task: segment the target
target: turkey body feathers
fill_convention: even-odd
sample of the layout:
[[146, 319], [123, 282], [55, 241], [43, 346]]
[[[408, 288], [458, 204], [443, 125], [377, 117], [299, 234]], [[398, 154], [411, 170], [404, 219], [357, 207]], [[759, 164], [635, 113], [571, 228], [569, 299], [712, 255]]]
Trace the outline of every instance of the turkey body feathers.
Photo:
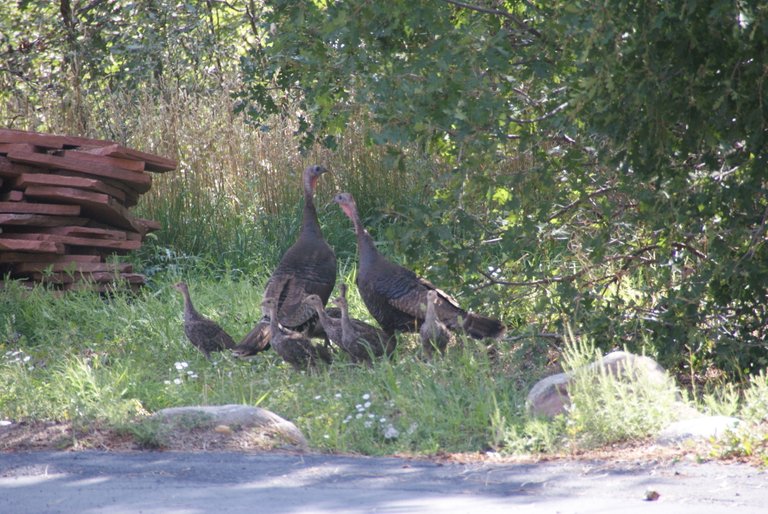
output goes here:
[[413, 271], [388, 260], [378, 252], [371, 237], [362, 225], [353, 197], [348, 193], [341, 193], [333, 197], [335, 201], [353, 222], [357, 238], [359, 259], [358, 266], [357, 284], [364, 302], [370, 313], [387, 333], [416, 331], [424, 320], [427, 301], [427, 291], [434, 290], [437, 295], [435, 310], [439, 319], [454, 331], [463, 331], [475, 338], [500, 337], [506, 329], [501, 322], [495, 319], [467, 312], [459, 306], [455, 299], [426, 280], [417, 276]]
[[[284, 254], [266, 284], [263, 299], [270, 298], [276, 301], [277, 319], [281, 325], [295, 331], [313, 331], [318, 319], [316, 311], [302, 301], [309, 295], [316, 294], [321, 298], [323, 305], [327, 303], [336, 281], [336, 260], [335, 253], [323, 238], [314, 203], [314, 194], [318, 178], [328, 170], [315, 164], [306, 168], [303, 173], [304, 203], [300, 233], [296, 241]], [[235, 354], [241, 356], [253, 355], [268, 348], [270, 339], [270, 314], [262, 307], [263, 317], [236, 347]]]
[[196, 311], [191, 300], [187, 284], [183, 282], [179, 282], [174, 287], [182, 293], [184, 301], [184, 332], [190, 342], [209, 358], [211, 352], [224, 350], [235, 346], [234, 340], [215, 322], [203, 316]]
[[267, 310], [270, 317], [270, 331], [271, 335], [270, 344], [279, 355], [297, 371], [303, 370], [309, 367], [315, 367], [318, 361], [322, 360], [330, 364], [333, 358], [325, 347], [314, 346], [304, 334], [284, 328], [277, 323], [276, 304], [275, 299], [265, 299], [263, 305]]

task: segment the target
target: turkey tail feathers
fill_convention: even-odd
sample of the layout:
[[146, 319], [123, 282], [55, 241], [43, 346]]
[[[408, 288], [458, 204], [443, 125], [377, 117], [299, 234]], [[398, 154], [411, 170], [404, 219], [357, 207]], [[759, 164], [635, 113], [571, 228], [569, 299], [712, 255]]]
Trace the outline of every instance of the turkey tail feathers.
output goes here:
[[488, 317], [472, 313], [468, 313], [463, 321], [462, 326], [463, 330], [469, 335], [476, 339], [492, 338], [497, 339], [501, 337], [506, 332], [506, 327], [498, 320]]
[[271, 330], [268, 318], [263, 318], [255, 326], [232, 350], [233, 354], [238, 357], [246, 357], [254, 355], [268, 348], [271, 338]]

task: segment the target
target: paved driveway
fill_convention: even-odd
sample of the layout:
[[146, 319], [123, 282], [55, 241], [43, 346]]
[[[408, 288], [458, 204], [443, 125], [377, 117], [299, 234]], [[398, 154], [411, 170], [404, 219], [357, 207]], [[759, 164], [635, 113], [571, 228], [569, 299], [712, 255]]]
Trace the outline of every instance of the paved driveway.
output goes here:
[[[447, 464], [391, 458], [374, 458], [316, 455], [148, 452], [134, 453], [64, 452], [0, 453], [0, 514], [48, 513], [109, 514], [127, 513], [170, 514], [225, 513], [347, 513], [374, 512], [413, 513], [596, 513], [743, 514], [768, 512], [768, 473], [745, 465], [713, 463], [639, 464], [615, 465], [604, 462], [555, 462], [531, 464]], [[660, 495], [657, 501], [646, 501], [646, 493], [653, 490]]]

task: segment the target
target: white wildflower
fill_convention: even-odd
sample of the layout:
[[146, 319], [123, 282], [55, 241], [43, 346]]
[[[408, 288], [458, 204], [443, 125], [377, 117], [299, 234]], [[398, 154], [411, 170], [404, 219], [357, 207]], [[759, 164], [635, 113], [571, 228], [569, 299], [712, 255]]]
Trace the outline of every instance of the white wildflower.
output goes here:
[[383, 434], [385, 439], [395, 439], [399, 436], [399, 432], [394, 426], [390, 424], [385, 429]]

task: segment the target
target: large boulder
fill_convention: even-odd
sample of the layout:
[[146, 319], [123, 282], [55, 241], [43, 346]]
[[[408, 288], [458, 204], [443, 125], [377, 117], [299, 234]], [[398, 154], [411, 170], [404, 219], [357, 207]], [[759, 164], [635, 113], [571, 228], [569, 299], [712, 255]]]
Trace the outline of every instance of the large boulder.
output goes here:
[[[571, 403], [568, 389], [575, 376], [579, 371], [577, 371], [552, 375], [541, 380], [534, 385], [527, 396], [526, 405], [532, 415], [551, 418], [566, 412]], [[625, 351], [616, 351], [607, 355], [602, 359], [587, 366], [587, 372], [594, 372], [600, 371], [614, 376], [619, 379], [631, 381], [636, 379], [638, 374], [642, 374], [644, 379], [661, 384], [669, 380], [665, 371], [652, 357], [640, 356]]]
[[230, 404], [219, 405], [188, 406], [162, 409], [143, 422], [144, 432], [149, 434], [147, 444], [170, 449], [261, 449], [286, 448], [302, 450], [308, 448], [307, 440], [299, 429], [291, 422], [266, 409], [245, 405]]

